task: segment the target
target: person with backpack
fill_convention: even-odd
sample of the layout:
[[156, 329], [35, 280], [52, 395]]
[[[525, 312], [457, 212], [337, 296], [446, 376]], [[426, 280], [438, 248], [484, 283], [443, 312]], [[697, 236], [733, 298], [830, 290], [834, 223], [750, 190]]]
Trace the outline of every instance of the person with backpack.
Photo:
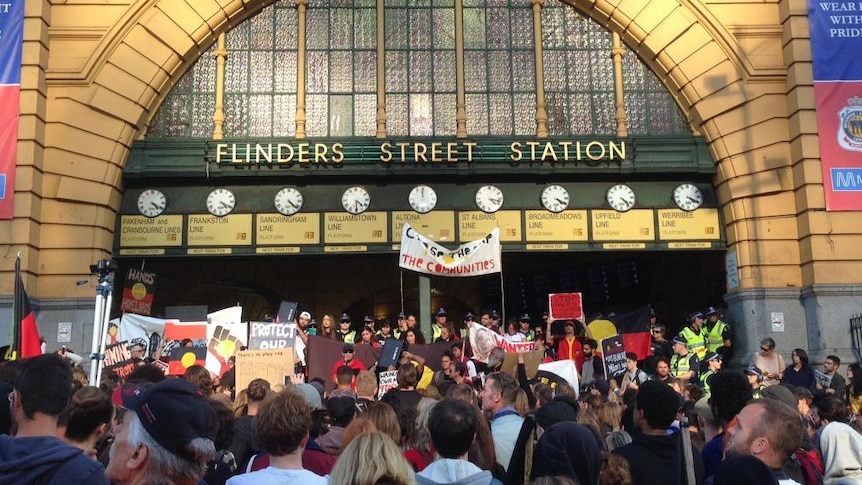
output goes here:
[[649, 380], [649, 376], [642, 370], [637, 367], [638, 359], [636, 354], [632, 352], [626, 352], [626, 361], [627, 369], [622, 378], [620, 385], [620, 394], [624, 394], [627, 389], [637, 390], [641, 384]]

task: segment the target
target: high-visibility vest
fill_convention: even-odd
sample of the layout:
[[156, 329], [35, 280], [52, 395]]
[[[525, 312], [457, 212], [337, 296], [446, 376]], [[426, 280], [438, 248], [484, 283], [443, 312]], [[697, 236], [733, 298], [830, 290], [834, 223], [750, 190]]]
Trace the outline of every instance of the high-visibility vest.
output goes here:
[[707, 331], [707, 347], [710, 352], [715, 352], [720, 347], [724, 345], [723, 333], [727, 327], [727, 324], [718, 319], [712, 329]]
[[682, 357], [676, 354], [671, 358], [670, 367], [670, 373], [673, 377], [678, 378], [684, 375], [689, 372], [690, 368], [690, 359], [692, 356], [692, 354], [688, 353]]
[[710, 386], [708, 381], [711, 376], [715, 374], [715, 372], [711, 370], [707, 370], [706, 372], [702, 374], [699, 378], [701, 387], [708, 398], [711, 394]]
[[345, 343], [351, 343], [351, 344], [355, 343], [356, 331], [352, 330], [347, 333], [343, 333], [339, 331], [336, 334], [337, 339]]
[[439, 338], [441, 337], [442, 333], [442, 327], [435, 323], [431, 325], [432, 329], [432, 342], [434, 342]]
[[524, 333], [519, 331], [524, 337], [524, 341], [526, 342], [530, 342], [535, 341], [535, 333], [533, 330], [530, 330], [526, 333]]
[[700, 360], [705, 357], [707, 350], [707, 341], [703, 331], [702, 330], [697, 334], [692, 330], [690, 326], [686, 326], [680, 333], [687, 341], [687, 348], [690, 354], [696, 354]]

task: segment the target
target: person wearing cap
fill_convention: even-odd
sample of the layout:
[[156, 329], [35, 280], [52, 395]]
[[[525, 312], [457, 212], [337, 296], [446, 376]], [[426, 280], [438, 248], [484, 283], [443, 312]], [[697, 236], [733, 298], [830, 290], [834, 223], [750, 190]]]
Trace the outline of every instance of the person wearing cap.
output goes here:
[[208, 464], [215, 456], [215, 438], [218, 431], [218, 415], [199, 389], [182, 379], [167, 379], [156, 384], [148, 385], [128, 384], [121, 389], [122, 407], [126, 409], [118, 427], [114, 431], [115, 439], [110, 452], [110, 460], [104, 472], [114, 485], [146, 483], [170, 483], [180, 485], [195, 485], [203, 478]]
[[535, 332], [531, 327], [531, 319], [529, 314], [525, 313], [519, 318], [519, 332], [522, 336], [522, 340], [525, 342], [532, 342], [536, 340], [536, 336]]
[[759, 367], [753, 365], [749, 365], [744, 372], [752, 389], [752, 397], [756, 399], [761, 398], [761, 392], [765, 387], [762, 383], [764, 377], [762, 371]]
[[363, 326], [367, 326], [372, 328], [373, 331], [375, 324], [375, 319], [371, 316], [369, 315], [365, 315], [363, 319]]
[[[57, 422], [60, 414], [68, 404], [72, 395], [72, 377], [70, 365], [63, 357], [55, 354], [45, 354], [22, 360], [16, 368], [17, 374], [13, 377], [12, 391], [3, 394], [5, 409], [11, 414], [10, 426], [15, 434], [14, 438], [5, 434], [0, 435], [0, 484], [25, 484], [36, 483], [52, 485], [108, 484], [103, 467], [76, 448], [57, 438]], [[9, 401], [4, 400], [8, 394]]]
[[672, 377], [681, 379], [687, 383], [695, 379], [698, 374], [700, 360], [696, 354], [689, 352], [687, 341], [681, 336], [677, 336], [672, 340], [674, 354], [670, 362], [670, 369]]
[[707, 369], [699, 375], [698, 381], [700, 386], [704, 391], [705, 396], [708, 397], [711, 395], [710, 383], [709, 382], [714, 374], [720, 370], [722, 366], [722, 356], [715, 352], [708, 352], [701, 365]]
[[393, 329], [393, 334], [394, 338], [401, 340], [405, 340], [406, 336], [406, 332], [408, 328], [407, 323], [406, 315], [402, 310], [397, 317], [397, 328]]
[[303, 394], [293, 389], [287, 389], [264, 402], [258, 415], [257, 439], [269, 455], [269, 466], [264, 469], [234, 476], [227, 481], [225, 485], [239, 485], [297, 483], [316, 485], [326, 485], [329, 480], [306, 469], [303, 465], [303, 454], [309, 441], [309, 435], [312, 423], [311, 409]]
[[715, 352], [721, 355], [724, 360], [729, 360], [731, 354], [733, 337], [730, 325], [720, 319], [716, 308], [712, 307], [708, 307], [705, 314], [706, 320], [704, 330], [706, 334], [707, 342], [707, 350], [710, 352]]
[[342, 342], [352, 344], [356, 342], [356, 331], [351, 329], [351, 316], [347, 313], [343, 313], [340, 318], [339, 327], [335, 334], [337, 339]]
[[461, 339], [467, 338], [469, 334], [469, 329], [475, 321], [475, 315], [469, 310], [465, 315], [463, 319], [463, 326], [459, 328], [456, 328], [459, 332]]
[[440, 307], [435, 314], [435, 322], [431, 329], [432, 331], [432, 335], [431, 342], [437, 342], [440, 337], [442, 332], [442, 328], [447, 324], [448, 320], [448, 314], [444, 307]]
[[701, 312], [697, 311], [690, 314], [688, 318], [688, 325], [678, 334], [685, 339], [688, 348], [688, 352], [692, 354], [696, 354], [698, 359], [704, 358], [707, 351], [707, 341], [706, 334], [703, 328], [704, 316]]
[[[575, 332], [575, 321], [571, 320], [566, 320], [564, 325], [565, 331], [565, 336], [558, 342], [556, 352], [557, 360], [574, 360], [579, 374], [582, 372], [582, 367], [585, 360], [583, 353], [582, 346], [585, 339], [577, 336]], [[587, 339], [592, 339], [593, 337], [589, 328], [583, 322], [577, 321], [583, 326]]]
[[331, 371], [331, 382], [337, 385], [337, 372], [340, 367], [344, 365], [348, 366], [354, 371], [354, 375], [358, 374], [361, 371], [366, 369], [366, 367], [360, 360], [355, 357], [355, 349], [353, 343], [344, 343], [342, 351], [342, 358], [335, 362]]
[[300, 338], [304, 344], [307, 344], [309, 335], [316, 335], [316, 329], [310, 326], [312, 319], [311, 314], [307, 311], [302, 311], [297, 318], [297, 334]]
[[493, 330], [498, 333], [501, 333], [501, 325], [502, 317], [496, 310], [492, 310], [490, 314], [490, 324], [489, 328]]

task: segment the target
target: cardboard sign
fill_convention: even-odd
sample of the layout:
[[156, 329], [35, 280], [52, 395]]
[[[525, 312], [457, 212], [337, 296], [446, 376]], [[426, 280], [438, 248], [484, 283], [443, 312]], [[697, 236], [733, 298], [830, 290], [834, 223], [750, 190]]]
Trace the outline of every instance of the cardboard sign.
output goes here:
[[379, 374], [378, 399], [379, 400], [391, 389], [397, 388], [397, 369], [392, 371], [384, 371]]
[[283, 348], [281, 349], [240, 351], [236, 355], [236, 387], [237, 391], [246, 389], [250, 381], [257, 378], [262, 378], [273, 384], [284, 382], [284, 377], [292, 375], [294, 370], [294, 353], [292, 348]]
[[623, 342], [622, 336], [618, 335], [614, 335], [601, 340], [601, 345], [603, 360], [605, 367], [605, 374], [608, 379], [625, 372], [627, 367], [625, 348]]
[[553, 293], [549, 294], [549, 321], [560, 320], [577, 320], [584, 321], [584, 317], [582, 301], [582, 294], [578, 292], [574, 293]]
[[296, 337], [296, 323], [267, 322], [251, 322], [251, 329], [249, 341], [249, 350], [263, 350], [293, 348]]

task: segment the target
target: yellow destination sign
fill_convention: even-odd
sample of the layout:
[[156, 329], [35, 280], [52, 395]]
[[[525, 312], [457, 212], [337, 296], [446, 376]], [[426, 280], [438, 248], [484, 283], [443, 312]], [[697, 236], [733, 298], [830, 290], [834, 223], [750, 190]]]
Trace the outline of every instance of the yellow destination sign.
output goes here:
[[450, 242], [455, 240], [455, 215], [454, 211], [436, 211], [424, 214], [420, 214], [412, 211], [394, 211], [392, 214], [392, 234], [393, 242], [400, 243], [403, 227], [407, 222], [417, 232], [423, 236], [436, 242]]
[[648, 241], [655, 240], [655, 228], [653, 211], [648, 209], [639, 209], [626, 212], [619, 212], [611, 210], [593, 210], [591, 214], [592, 237], [593, 241]]
[[192, 255], [225, 255], [232, 254], [232, 248], [217, 247], [215, 248], [191, 248], [187, 250], [187, 254]]
[[256, 245], [280, 245], [319, 244], [320, 240], [320, 213], [300, 213], [289, 216], [275, 213], [258, 214], [256, 218]]
[[345, 246], [328, 246], [324, 247], [324, 253], [341, 253], [362, 252], [366, 252], [368, 248], [366, 245], [349, 245]]
[[720, 240], [718, 209], [714, 208], [707, 208], [688, 212], [677, 209], [661, 209], [657, 211], [660, 239], [665, 240]]
[[342, 212], [325, 212], [324, 217], [324, 244], [333, 244], [374, 243], [386, 243], [388, 238], [388, 218], [386, 212], [368, 212], [356, 215]]
[[164, 249], [148, 248], [142, 248], [140, 249], [120, 249], [118, 253], [122, 256], [147, 256], [164, 255], [166, 251]]
[[182, 215], [170, 215], [151, 218], [143, 216], [123, 215], [120, 222], [120, 247], [177, 247], [182, 245], [182, 234], [183, 228]]
[[250, 246], [252, 242], [252, 214], [236, 214], [220, 217], [207, 214], [189, 214], [187, 220], [188, 246]]
[[505, 210], [490, 214], [479, 211], [458, 212], [459, 236], [459, 242], [466, 242], [476, 240], [484, 237], [488, 234], [496, 227], [500, 227], [500, 235], [501, 241], [508, 242], [520, 242], [522, 237], [521, 211]]
[[526, 222], [526, 241], [588, 241], [588, 218], [586, 210], [568, 210], [557, 213], [538, 210], [526, 210], [525, 214]]

